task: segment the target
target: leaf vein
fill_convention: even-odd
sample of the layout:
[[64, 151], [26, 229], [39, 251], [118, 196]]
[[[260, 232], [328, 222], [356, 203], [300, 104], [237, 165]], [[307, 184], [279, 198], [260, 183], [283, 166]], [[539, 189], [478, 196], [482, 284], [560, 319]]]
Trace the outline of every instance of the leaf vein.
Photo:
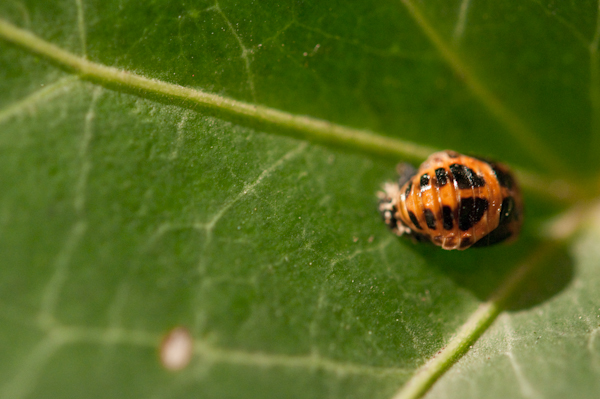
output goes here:
[[548, 243], [539, 248], [529, 257], [512, 271], [488, 300], [480, 305], [471, 315], [445, 347], [440, 350], [423, 365], [414, 374], [392, 399], [415, 399], [424, 395], [435, 382], [461, 357], [468, 351], [469, 345], [476, 341], [488, 328], [503, 310], [506, 304], [528, 275], [546, 259], [548, 259], [554, 248], [552, 243]]
[[74, 204], [74, 208], [77, 215], [81, 218], [84, 216], [86, 197], [86, 191], [87, 183], [92, 164], [91, 160], [89, 158], [89, 147], [93, 137], [93, 131], [92, 124], [95, 117], [95, 105], [102, 91], [102, 87], [96, 87], [92, 95], [92, 99], [88, 111], [85, 116], [83, 136], [81, 140], [79, 151], [79, 156], [81, 164], [81, 170], [76, 185]]
[[62, 248], [58, 254], [54, 262], [54, 273], [51, 277], [46, 286], [42, 292], [41, 307], [37, 318], [40, 325], [43, 328], [51, 326], [55, 323], [54, 316], [55, 309], [59, 299], [60, 292], [68, 276], [68, 269], [72, 255], [85, 232], [87, 228], [87, 223], [83, 221], [79, 221], [74, 224], [71, 229]]
[[[45, 41], [29, 32], [19, 28], [0, 18], [0, 38], [19, 46], [32, 53], [40, 55], [62, 68], [76, 74], [82, 79], [90, 81], [108, 88], [178, 105], [195, 110], [202, 109], [209, 114], [253, 126], [264, 128], [273, 133], [363, 152], [395, 159], [421, 161], [437, 149], [399, 139], [384, 136], [365, 129], [357, 129], [340, 125], [324, 120], [302, 115], [297, 115], [261, 105], [248, 103], [202, 91], [143, 77], [132, 73], [92, 62], [70, 53], [55, 45]], [[566, 196], [558, 195], [551, 185], [531, 185], [527, 182], [527, 186], [549, 197], [564, 201]], [[577, 191], [566, 182], [560, 182], [571, 189], [563, 190], [572, 194]], [[536, 178], [529, 181], [543, 181], [543, 177], [526, 174]], [[558, 167], [558, 163], [554, 163], [552, 167]]]
[[562, 159], [555, 154], [546, 145], [524, 122], [519, 116], [512, 111], [491, 91], [482, 83], [458, 55], [443, 39], [412, 0], [400, 0], [416, 23], [449, 66], [464, 82], [467, 87], [476, 98], [488, 109], [491, 114], [505, 126], [514, 139], [527, 149], [535, 161], [560, 176], [565, 176], [570, 168], [563, 163]]
[[241, 50], [241, 54], [240, 56], [244, 62], [247, 78], [247, 83], [253, 99], [255, 103], [257, 99], [256, 96], [254, 78], [251, 67], [251, 63], [250, 56], [253, 52], [252, 49], [247, 48], [244, 44], [233, 25], [226, 15], [222, 10], [218, 2], [217, 1], [213, 7], [216, 12], [221, 16], [227, 25], [231, 33], [239, 44]]
[[77, 77], [71, 76], [69, 77], [63, 78], [53, 83], [46, 85], [42, 88], [32, 93], [8, 107], [0, 110], [0, 124], [7, 122], [14, 117], [28, 112], [32, 114], [35, 113], [36, 107], [41, 100], [48, 100], [54, 97], [65, 93], [69, 91], [74, 82], [78, 81]]
[[251, 104], [198, 90], [143, 77], [132, 73], [92, 62], [70, 53], [55, 45], [45, 41], [29, 32], [16, 27], [7, 21], [0, 19], [0, 37], [29, 51], [46, 58], [60, 67], [78, 75], [82, 78], [110, 88], [158, 99], [165, 99], [196, 110], [200, 108], [218, 115], [244, 121], [253, 126], [262, 123], [277, 129], [276, 133], [333, 145], [337, 145], [362, 151], [389, 157], [422, 160], [435, 150], [431, 148], [398, 139], [378, 135], [368, 130], [356, 129], [339, 125], [323, 120], [306, 116], [296, 115], [260, 105]]
[[79, 37], [82, 55], [85, 58], [87, 58], [87, 52], [86, 33], [85, 20], [84, 11], [83, 0], [75, 0], [77, 9], [77, 17]]
[[0, 392], [0, 396], [4, 398], [19, 399], [26, 397], [35, 389], [39, 375], [55, 353], [67, 342], [66, 337], [62, 337], [54, 335], [48, 335], [40, 343], [33, 348], [32, 352], [23, 359], [23, 363], [18, 368], [13, 378], [3, 386]]
[[[287, 153], [269, 167], [264, 170], [255, 181], [244, 186], [242, 190], [233, 198], [226, 202], [222, 208], [209, 220], [205, 224], [205, 228], [209, 234], [211, 233], [218, 222], [227, 211], [236, 203], [249, 193], [253, 193], [256, 187], [266, 178], [270, 176], [272, 172], [288, 161], [300, 154], [308, 147], [308, 143], [302, 143], [295, 148]], [[206, 241], [210, 241], [209, 237]]]
[[[262, 352], [249, 352], [233, 349], [215, 347], [204, 340], [194, 339], [193, 347], [195, 355], [202, 361], [211, 364], [226, 364], [265, 368], [266, 369], [280, 367], [313, 370], [322, 370], [339, 375], [368, 375], [380, 378], [388, 376], [404, 376], [411, 372], [407, 369], [394, 367], [383, 367], [343, 362], [314, 354], [298, 355], [277, 354]], [[132, 330], [119, 327], [98, 328], [83, 326], [70, 326], [54, 325], [49, 332], [49, 336], [42, 343], [51, 342], [57, 347], [65, 343], [84, 342], [105, 345], [131, 345], [156, 349], [160, 343], [162, 335], [140, 330]]]
[[462, 39], [466, 25], [468, 10], [472, 0], [462, 0], [459, 8], [459, 12], [457, 22], [453, 34], [453, 42], [456, 44]]
[[529, 398], [539, 398], [543, 396], [538, 392], [536, 391], [527, 379], [523, 372], [521, 367], [517, 360], [515, 355], [512, 350], [513, 334], [512, 335], [513, 330], [509, 318], [505, 316], [504, 323], [506, 335], [506, 340], [508, 348], [505, 354], [508, 358], [515, 375], [521, 392], [524, 397]]

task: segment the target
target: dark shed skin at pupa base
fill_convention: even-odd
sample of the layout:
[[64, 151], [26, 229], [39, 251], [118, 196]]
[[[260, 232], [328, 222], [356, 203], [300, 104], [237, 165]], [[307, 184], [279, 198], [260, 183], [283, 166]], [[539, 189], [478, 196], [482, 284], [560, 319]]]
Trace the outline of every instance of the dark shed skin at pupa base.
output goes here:
[[456, 249], [463, 250], [472, 246], [476, 247], [491, 245], [516, 238], [520, 231], [522, 220], [522, 201], [519, 188], [508, 167], [502, 164], [459, 154], [452, 151], [443, 151], [432, 154], [415, 172], [410, 166], [400, 165], [401, 176], [397, 184], [386, 183], [385, 192], [380, 193], [380, 203], [379, 208], [385, 222], [397, 235], [408, 235], [419, 241], [429, 241], [445, 249]]

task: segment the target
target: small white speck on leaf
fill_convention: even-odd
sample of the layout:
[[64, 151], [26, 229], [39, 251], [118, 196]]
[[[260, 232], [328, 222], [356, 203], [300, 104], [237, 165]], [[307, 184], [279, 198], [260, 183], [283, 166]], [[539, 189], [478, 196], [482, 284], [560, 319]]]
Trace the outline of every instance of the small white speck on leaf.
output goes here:
[[160, 357], [161, 363], [166, 369], [175, 371], [185, 368], [189, 363], [193, 354], [193, 340], [189, 331], [185, 327], [179, 326], [169, 331], [167, 335], [163, 339], [160, 345]]

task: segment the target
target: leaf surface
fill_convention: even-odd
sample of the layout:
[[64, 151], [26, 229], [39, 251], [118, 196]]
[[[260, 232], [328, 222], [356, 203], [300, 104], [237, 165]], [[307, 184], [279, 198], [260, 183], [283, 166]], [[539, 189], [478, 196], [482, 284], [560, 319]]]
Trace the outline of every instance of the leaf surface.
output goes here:
[[[444, 348], [478, 306], [540, 245], [539, 229], [564, 206], [526, 189], [527, 221], [522, 238], [514, 245], [451, 253], [393, 237], [378, 218], [376, 193], [384, 182], [395, 178], [396, 161], [356, 148], [349, 150], [292, 137], [263, 121], [250, 125], [190, 106], [88, 81], [0, 39], [0, 264], [0, 396], [8, 398], [41, 397], [329, 397], [391, 397], [424, 364]], [[354, 128], [439, 149], [446, 148], [501, 159], [544, 179], [565, 178], [574, 183], [596, 179], [600, 82], [597, 76], [596, 4], [557, 5], [461, 1], [449, 3], [393, 1], [340, 4], [333, 2], [280, 3], [87, 1], [12, 1], [0, 4], [0, 17], [71, 53], [148, 78]], [[473, 395], [512, 388], [510, 396], [552, 396], [552, 392], [579, 392], [581, 397], [594, 397], [598, 376], [596, 267], [600, 256], [591, 243], [596, 220], [590, 230], [566, 248], [559, 243], [514, 297], [509, 309], [432, 390], [429, 397]], [[157, 353], [162, 337], [175, 326], [186, 326], [195, 340], [191, 365], [178, 373], [163, 369]], [[465, 393], [464, 378], [474, 390]]]

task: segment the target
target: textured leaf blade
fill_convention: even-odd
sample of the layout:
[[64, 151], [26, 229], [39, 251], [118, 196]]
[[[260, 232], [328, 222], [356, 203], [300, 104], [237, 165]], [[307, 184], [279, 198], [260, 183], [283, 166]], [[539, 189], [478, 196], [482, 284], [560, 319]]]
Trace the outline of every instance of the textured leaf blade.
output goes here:
[[[260, 122], [255, 130], [166, 102], [158, 103], [77, 81], [24, 51], [0, 42], [0, 81], [1, 167], [0, 250], [2, 262], [0, 298], [3, 319], [0, 376], [0, 393], [5, 397], [130, 397], [203, 395], [209, 397], [389, 397], [426, 361], [437, 353], [509, 271], [538, 245], [532, 236], [539, 222], [556, 209], [551, 203], [528, 197], [528, 226], [518, 245], [450, 254], [391, 237], [377, 217], [375, 193], [383, 181], [394, 178], [394, 162], [263, 133]], [[390, 2], [342, 6], [323, 3], [240, 5], [225, 3], [54, 2], [1, 4], [1, 16], [74, 54], [159, 80], [372, 131], [426, 145], [489, 155], [548, 173], [546, 166], [563, 162], [580, 171], [594, 163], [580, 153], [581, 142], [594, 142], [593, 85], [585, 78], [595, 54], [584, 43], [596, 27], [588, 9], [550, 11], [543, 5], [447, 4]], [[174, 374], [162, 369], [156, 354], [162, 335], [177, 324], [188, 327], [196, 340], [194, 361], [186, 370]], [[548, 290], [523, 301], [524, 315], [561, 302], [550, 298], [570, 283], [568, 273]], [[581, 386], [582, 397], [591, 392], [593, 371], [565, 379], [565, 387]], [[577, 306], [565, 304], [540, 316], [544, 325]], [[529, 365], [559, 358], [548, 348], [526, 358]], [[442, 383], [460, 396], [459, 377], [451, 372]], [[534, 156], [534, 141], [540, 141], [555, 158]], [[539, 384], [553, 385], [555, 368], [539, 373]], [[507, 372], [492, 381], [498, 387], [511, 378]], [[496, 323], [489, 334], [509, 335]], [[540, 284], [530, 281], [526, 290], [537, 293]], [[520, 142], [514, 128], [531, 136]], [[503, 15], [503, 22], [489, 23], [490, 16]], [[537, 44], [550, 33], [559, 39]]]

